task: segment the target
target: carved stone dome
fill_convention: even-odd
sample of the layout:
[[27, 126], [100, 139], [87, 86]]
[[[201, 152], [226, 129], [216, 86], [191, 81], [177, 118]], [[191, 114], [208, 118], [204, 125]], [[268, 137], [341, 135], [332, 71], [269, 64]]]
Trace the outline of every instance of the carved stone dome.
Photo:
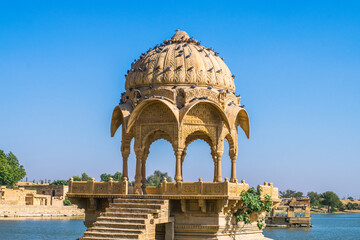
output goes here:
[[125, 86], [126, 90], [137, 88], [153, 86], [163, 86], [186, 85], [196, 85], [200, 87], [206, 87], [211, 86], [217, 89], [221, 89], [235, 92], [234, 78], [229, 69], [220, 56], [212, 48], [208, 48], [201, 46], [199, 41], [192, 39], [185, 31], [177, 31], [173, 37], [169, 40], [165, 40], [162, 44], [158, 45], [142, 54], [140, 58], [134, 62], [126, 77], [126, 82]]

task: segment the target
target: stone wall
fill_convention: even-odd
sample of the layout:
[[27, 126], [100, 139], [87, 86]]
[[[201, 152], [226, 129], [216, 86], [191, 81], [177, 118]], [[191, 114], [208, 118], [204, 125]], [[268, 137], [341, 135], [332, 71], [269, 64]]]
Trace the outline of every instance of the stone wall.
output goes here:
[[76, 206], [58, 206], [60, 207], [54, 206], [33, 206], [5, 205], [0, 205], [0, 217], [62, 217], [79, 216], [83, 216], [84, 214], [84, 210], [76, 208], [78, 207]]
[[68, 191], [68, 186], [62, 185], [57, 185], [41, 184], [25, 182], [20, 182], [19, 181], [18, 186], [28, 190], [36, 190], [36, 193], [39, 194], [48, 195], [52, 196], [65, 198], [66, 195]]
[[0, 205], [21, 205], [19, 206], [28, 205], [35, 205], [37, 206], [46, 205], [63, 206], [63, 202], [64, 198], [63, 196], [53, 197], [50, 195], [41, 194], [37, 194], [37, 190], [27, 190], [21, 187], [19, 188], [9, 189], [4, 186], [1, 186], [0, 191]]
[[27, 194], [36, 194], [36, 191], [32, 190], [26, 190], [23, 188], [9, 189], [4, 186], [1, 186], [0, 189], [0, 205], [8, 204], [11, 205], [26, 205], [26, 201], [25, 199]]

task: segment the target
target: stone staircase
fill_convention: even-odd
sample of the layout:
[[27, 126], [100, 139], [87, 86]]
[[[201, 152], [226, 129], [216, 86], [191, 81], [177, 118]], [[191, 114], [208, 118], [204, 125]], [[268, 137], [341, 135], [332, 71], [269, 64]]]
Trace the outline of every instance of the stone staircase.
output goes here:
[[125, 198], [114, 199], [114, 203], [110, 203], [110, 205], [105, 212], [100, 215], [94, 225], [87, 230], [83, 237], [79, 238], [79, 240], [97, 240], [132, 239], [155, 240], [155, 228], [156, 224], [169, 222], [169, 201], [160, 199], [134, 198], [129, 197]]

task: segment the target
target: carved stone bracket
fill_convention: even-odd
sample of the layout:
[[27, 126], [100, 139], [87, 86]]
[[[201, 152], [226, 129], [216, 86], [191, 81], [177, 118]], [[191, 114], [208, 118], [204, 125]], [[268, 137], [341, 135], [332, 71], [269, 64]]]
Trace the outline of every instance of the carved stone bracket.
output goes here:
[[199, 206], [201, 210], [201, 212], [206, 213], [206, 200], [204, 199], [200, 199], [198, 200], [199, 202]]

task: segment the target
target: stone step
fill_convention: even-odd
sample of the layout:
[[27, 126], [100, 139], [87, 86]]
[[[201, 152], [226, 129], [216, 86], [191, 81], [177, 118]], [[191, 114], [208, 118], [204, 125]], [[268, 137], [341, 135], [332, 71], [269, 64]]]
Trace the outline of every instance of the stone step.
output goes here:
[[130, 230], [134, 229], [138, 230], [145, 229], [146, 225], [144, 224], [124, 223], [112, 222], [99, 220], [94, 223], [94, 227], [103, 227], [120, 228], [128, 229]]
[[135, 203], [111, 203], [110, 206], [110, 208], [120, 208], [118, 207], [125, 208], [140, 208], [155, 209], [159, 210], [163, 207], [162, 206], [161, 204], [153, 204]]
[[105, 226], [94, 226], [90, 228], [89, 228], [87, 232], [102, 232], [111, 234], [112, 233], [124, 233], [135, 234], [139, 234], [143, 233], [144, 229], [132, 229], [124, 228], [114, 227], [110, 227], [107, 225]]
[[[139, 234], [120, 233], [114, 233], [108, 234], [110, 233], [94, 232], [85, 232], [84, 237], [97, 237], [112, 239], [138, 239], [139, 235], [138, 237]], [[93, 238], [89, 238], [91, 239]]]
[[127, 218], [123, 218], [108, 216], [100, 216], [97, 221], [103, 222], [104, 221], [113, 222], [126, 223], [141, 224], [145, 224], [145, 219], [141, 219]]
[[130, 213], [142, 213], [151, 214], [157, 212], [158, 212], [158, 210], [145, 208], [114, 208], [111, 207], [106, 210], [106, 211], [113, 212]]
[[134, 203], [145, 203], [160, 204], [164, 204], [164, 203], [169, 200], [152, 199], [145, 199], [129, 198], [117, 198], [119, 199], [114, 199], [114, 203], [123, 203], [127, 202]]
[[160, 213], [169, 206], [169, 201], [160, 199], [146, 199], [127, 197], [128, 198], [115, 199], [105, 211], [97, 220], [92, 227], [87, 230], [82, 238], [78, 240], [103, 240], [126, 239], [153, 239], [155, 232], [155, 226], [150, 220], [157, 216], [156, 213]]
[[101, 216], [110, 216], [123, 218], [136, 219], [144, 219], [144, 220], [149, 218], [150, 214], [140, 213], [127, 213], [115, 211], [111, 211], [107, 209], [105, 213]]
[[[86, 237], [82, 237], [77, 240], [114, 240], [114, 238], [102, 237], [88, 236]], [[123, 240], [130, 239], [139, 239], [139, 238], [137, 235], [136, 237], [130, 238], [116, 238], [119, 240], [125, 239]], [[132, 237], [131, 235], [130, 237]]]

